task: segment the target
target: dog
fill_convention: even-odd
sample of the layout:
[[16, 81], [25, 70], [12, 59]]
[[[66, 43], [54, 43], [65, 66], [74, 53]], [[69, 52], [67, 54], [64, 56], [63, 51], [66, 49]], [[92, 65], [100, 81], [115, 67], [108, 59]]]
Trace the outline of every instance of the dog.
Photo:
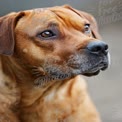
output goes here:
[[82, 11], [77, 10], [67, 5], [62, 6], [58, 6], [47, 8], [39, 8], [31, 10], [16, 12], [11, 13], [0, 18], [0, 122], [100, 122], [101, 120], [99, 114], [96, 109], [87, 91], [87, 85], [82, 76], [93, 76], [99, 74], [100, 70], [106, 70], [109, 64], [109, 60], [108, 45], [102, 41], [98, 31], [97, 23], [93, 16], [89, 14]]

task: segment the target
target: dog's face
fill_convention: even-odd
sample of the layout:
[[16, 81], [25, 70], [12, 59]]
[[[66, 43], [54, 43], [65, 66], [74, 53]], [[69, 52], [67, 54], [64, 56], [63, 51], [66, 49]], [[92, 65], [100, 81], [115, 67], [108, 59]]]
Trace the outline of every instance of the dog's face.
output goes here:
[[44, 9], [38, 9], [26, 11], [21, 14], [16, 21], [16, 25], [14, 29], [15, 41], [14, 48], [13, 57], [18, 57], [19, 62], [25, 65], [25, 69], [27, 70], [38, 79], [37, 82], [40, 81], [63, 80], [81, 74], [85, 75], [90, 76], [98, 74], [100, 70], [103, 70], [107, 68], [109, 63], [108, 58], [108, 45], [98, 39], [100, 39], [98, 32], [96, 23], [93, 17], [87, 13], [81, 12], [72, 8], [68, 6], [63, 7], [56, 7]]

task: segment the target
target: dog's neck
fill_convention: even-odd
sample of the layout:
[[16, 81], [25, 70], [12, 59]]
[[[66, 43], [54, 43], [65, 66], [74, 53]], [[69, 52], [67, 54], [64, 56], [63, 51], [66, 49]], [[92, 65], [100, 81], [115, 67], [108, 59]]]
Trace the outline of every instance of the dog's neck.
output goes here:
[[[65, 81], [52, 81], [47, 84], [43, 85], [45, 86], [38, 85], [34, 85], [34, 79], [32, 75], [27, 71], [26, 71], [21, 67], [18, 65], [14, 59], [14, 58], [3, 56], [0, 57], [1, 61], [1, 76], [4, 76], [3, 80], [1, 79], [0, 79], [2, 83], [6, 84], [5, 81], [9, 84], [5, 87], [3, 87], [8, 89], [8, 87], [9, 85], [9, 88], [13, 84], [14, 84], [16, 89], [17, 95], [16, 97], [19, 98], [18, 101], [20, 100], [21, 102], [21, 106], [24, 107], [30, 106], [37, 101], [42, 98], [42, 99], [48, 94], [49, 94], [48, 92], [52, 91], [53, 93], [53, 89], [55, 90], [63, 85], [69, 81], [63, 80]], [[12, 91], [10, 90], [9, 90], [10, 92]], [[0, 87], [2, 87], [1, 85]], [[14, 92], [13, 94], [15, 94]]]
[[18, 87], [14, 76], [12, 72], [11, 67], [8, 66], [11, 66], [11, 62], [9, 62], [8, 58], [6, 59], [7, 58], [2, 58], [5, 56], [0, 56], [0, 102], [2, 101], [5, 105], [10, 107], [11, 105], [11, 107], [18, 104], [20, 100], [20, 91]]
[[[12, 87], [13, 84], [17, 84], [15, 86], [17, 89], [17, 86], [21, 93], [21, 88], [23, 92], [24, 91], [25, 91], [24, 95], [27, 95], [29, 98], [29, 94], [32, 94], [30, 95], [34, 94], [34, 91], [36, 91], [40, 90], [40, 95], [41, 93], [42, 95], [44, 90], [45, 92], [46, 87], [42, 88], [42, 89], [41, 91], [39, 87], [40, 86], [34, 87], [34, 83], [33, 80], [34, 80], [30, 74], [17, 64], [16, 63], [13, 59], [15, 59], [10, 57], [4, 56], [0, 56], [0, 88], [6, 88], [9, 90], [9, 87]], [[3, 92], [5, 91], [3, 90], [2, 90]], [[30, 92], [33, 91], [33, 93]], [[30, 99], [28, 98], [27, 98], [28, 100]], [[3, 86], [4, 84], [4, 87]], [[1, 89], [0, 90], [1, 92]]]
[[[39, 86], [34, 86], [33, 81], [27, 72], [26, 72], [20, 68], [14, 63], [13, 64], [12, 58], [6, 57], [1, 56], [0, 59], [1, 59], [0, 66], [0, 77], [1, 75], [0, 79], [0, 98], [3, 93], [4, 101], [6, 99], [8, 99], [8, 103], [7, 102], [8, 108], [14, 108], [11, 110], [15, 110], [19, 117], [23, 122], [36, 121], [46, 121], [46, 122], [50, 121], [51, 116], [55, 120], [64, 120], [64, 116], [66, 118], [74, 116], [74, 118], [79, 118], [79, 114], [74, 115], [72, 112], [76, 110], [81, 113], [81, 109], [85, 112], [84, 107], [82, 108], [82, 105], [84, 106], [89, 110], [87, 106], [88, 104], [87, 103], [84, 105], [84, 100], [87, 99], [89, 100], [89, 98], [86, 91], [86, 85], [84, 81], [81, 76], [77, 76], [69, 80], [62, 81], [58, 82], [57, 81], [51, 82], [46, 86], [43, 87]], [[96, 110], [92, 104], [91, 105], [92, 109], [90, 109], [95, 111], [94, 113], [97, 113]], [[82, 120], [83, 115], [82, 118], [80, 113], [80, 118], [79, 120]], [[8, 84], [6, 85], [5, 80]], [[89, 111], [88, 116], [90, 113]], [[1, 85], [5, 84], [4, 85], [4, 86]], [[56, 115], [55, 117], [53, 116]]]

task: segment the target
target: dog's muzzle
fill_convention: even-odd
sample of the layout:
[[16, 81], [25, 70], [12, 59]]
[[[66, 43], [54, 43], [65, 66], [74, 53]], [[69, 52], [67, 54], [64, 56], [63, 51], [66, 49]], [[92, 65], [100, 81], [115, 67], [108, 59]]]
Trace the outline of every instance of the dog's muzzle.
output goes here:
[[[101, 41], [92, 41], [94, 42], [90, 42], [87, 46], [86, 49], [87, 49], [90, 56], [91, 54], [93, 58], [94, 56], [94, 62], [92, 59], [91, 64], [92, 66], [87, 69], [83, 74], [84, 75], [89, 76], [96, 75], [101, 71], [99, 70], [103, 70], [107, 69], [110, 61], [110, 56], [108, 50], [108, 46], [105, 42]], [[95, 61], [96, 63], [96, 64], [94, 63]], [[93, 61], [93, 65], [92, 63]]]
[[79, 71], [79, 74], [84, 74], [82, 75], [91, 76], [96, 75], [101, 71], [99, 70], [104, 70], [108, 68], [110, 60], [108, 50], [108, 46], [105, 42], [99, 41], [93, 41], [89, 43], [88, 44], [85, 48], [86, 49], [81, 49], [81, 52], [78, 53], [73, 56], [72, 57], [74, 58], [70, 58], [69, 63], [68, 61], [68, 65], [74, 69], [73, 71], [74, 71], [77, 75]]

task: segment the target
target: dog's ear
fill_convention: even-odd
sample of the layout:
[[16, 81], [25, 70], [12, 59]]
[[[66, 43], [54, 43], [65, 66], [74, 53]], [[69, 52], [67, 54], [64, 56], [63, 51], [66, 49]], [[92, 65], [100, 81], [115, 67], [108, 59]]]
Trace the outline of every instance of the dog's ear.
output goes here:
[[2, 17], [0, 17], [0, 54], [7, 55], [12, 55], [14, 51], [14, 46], [15, 44], [14, 35], [15, 37], [14, 33], [14, 29], [19, 19], [23, 16], [24, 16], [24, 12], [21, 12], [17, 13], [12, 13]]
[[101, 36], [99, 34], [98, 27], [97, 23], [95, 19], [91, 14], [78, 10], [75, 9], [68, 5], [64, 5], [63, 7], [71, 10], [80, 16], [86, 19], [90, 22], [92, 33], [94, 38], [99, 39], [101, 39]]

